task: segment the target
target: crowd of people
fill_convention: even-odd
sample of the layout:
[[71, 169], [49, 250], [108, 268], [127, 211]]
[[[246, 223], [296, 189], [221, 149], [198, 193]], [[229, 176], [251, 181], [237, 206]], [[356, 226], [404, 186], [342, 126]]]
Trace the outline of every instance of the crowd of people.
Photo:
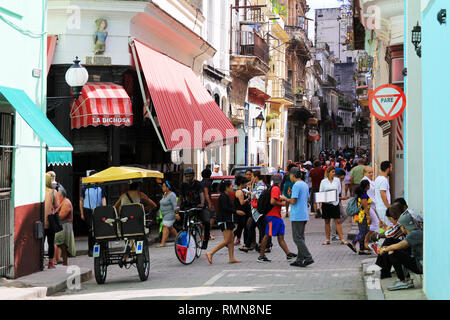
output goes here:
[[[325, 246], [336, 240], [342, 245], [346, 245], [355, 253], [362, 255], [376, 254], [382, 278], [390, 277], [393, 266], [399, 279], [388, 290], [406, 289], [414, 287], [408, 271], [422, 274], [423, 219], [406, 205], [404, 198], [398, 198], [391, 203], [389, 179], [393, 169], [389, 161], [381, 162], [379, 176], [374, 180], [374, 171], [368, 159], [369, 152], [361, 150], [341, 149], [321, 152], [317, 158], [301, 163], [289, 161], [286, 171], [273, 174], [270, 181], [264, 181], [260, 171], [248, 169], [244, 175], [237, 175], [234, 182], [226, 179], [220, 183], [217, 211], [212, 201], [211, 176], [223, 175], [217, 165], [213, 171], [208, 168], [201, 173], [202, 181], [196, 180], [193, 167], [184, 170], [184, 180], [177, 194], [168, 180], [162, 181], [163, 196], [159, 204], [162, 226], [161, 242], [158, 247], [165, 247], [169, 236], [177, 236], [176, 222], [182, 220], [182, 212], [187, 209], [198, 208], [198, 217], [204, 228], [202, 249], [208, 250], [208, 241], [213, 238], [209, 231], [216, 222], [223, 234], [223, 240], [204, 255], [211, 265], [215, 253], [227, 246], [230, 263], [239, 263], [234, 254], [234, 247], [243, 244], [239, 249], [243, 254], [254, 250], [258, 254], [257, 261], [263, 263], [271, 262], [267, 255], [272, 249], [272, 238], [276, 237], [279, 245], [285, 254], [287, 260], [294, 260], [290, 266], [305, 267], [315, 262], [305, 242], [305, 227], [311, 215], [324, 220]], [[57, 183], [55, 172], [48, 172], [46, 178], [45, 219], [45, 236], [48, 242], [49, 268], [53, 268], [58, 262], [67, 265], [67, 256], [75, 256], [75, 247], [72, 223], [73, 219], [73, 207], [63, 187]], [[105, 189], [99, 187], [82, 189], [80, 200], [81, 218], [91, 225], [93, 211], [97, 206], [106, 205]], [[345, 241], [342, 226], [342, 218], [346, 216], [341, 203], [352, 198], [357, 204], [358, 212], [351, 217], [358, 226], [359, 234], [350, 242]], [[158, 208], [157, 204], [146, 195], [139, 191], [139, 184], [133, 182], [114, 204], [117, 209], [126, 204], [141, 202], [149, 209]], [[292, 238], [297, 248], [297, 253], [291, 252], [285, 240], [285, 223], [282, 217], [282, 208], [285, 208], [285, 217], [290, 219], [292, 230]], [[330, 201], [318, 201], [316, 195], [331, 192], [337, 195]], [[52, 215], [58, 213], [62, 228], [55, 230]], [[91, 230], [89, 230], [89, 254], [91, 257], [94, 241]], [[383, 245], [378, 245], [383, 238]]]

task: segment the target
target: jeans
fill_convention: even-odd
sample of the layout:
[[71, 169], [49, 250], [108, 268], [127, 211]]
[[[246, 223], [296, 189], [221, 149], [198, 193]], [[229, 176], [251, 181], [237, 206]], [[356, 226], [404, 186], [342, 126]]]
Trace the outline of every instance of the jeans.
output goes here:
[[[245, 246], [249, 249], [255, 236], [256, 231], [256, 227], [258, 227], [259, 235], [259, 243], [260, 245], [265, 235], [266, 223], [266, 221], [265, 216], [261, 216], [256, 223], [252, 217], [250, 225], [248, 229], [248, 236], [245, 240]], [[270, 239], [267, 246], [268, 248], [272, 246], [271, 237]]]
[[297, 260], [298, 262], [302, 262], [304, 260], [312, 260], [312, 256], [307, 247], [305, 241], [305, 235], [304, 237], [305, 228], [307, 221], [292, 221], [292, 232], [293, 240], [297, 247], [298, 251]]
[[205, 208], [200, 212], [199, 217], [199, 218], [203, 225], [204, 229], [204, 233], [203, 248], [206, 249], [206, 247], [207, 247], [210, 235], [210, 229], [211, 227], [210, 222], [210, 218], [211, 214], [209, 210], [209, 208]]
[[[385, 254], [377, 257], [376, 264], [377, 265], [382, 268], [381, 269], [381, 276], [382, 278], [391, 277], [391, 270], [392, 264], [387, 254]], [[389, 246], [397, 243], [401, 241], [398, 239], [392, 238], [388, 238], [383, 242], [382, 246]]]
[[48, 248], [48, 255], [50, 260], [54, 258], [54, 254], [55, 250], [54, 244], [55, 234], [53, 230], [49, 228], [44, 230], [44, 242], [46, 237], [47, 238]]
[[405, 276], [403, 268], [404, 267], [416, 274], [423, 274], [423, 268], [420, 262], [416, 258], [411, 256], [408, 250], [397, 250], [391, 255], [388, 254], [389, 261], [392, 263], [396, 272], [397, 276], [401, 281], [405, 281]]
[[89, 253], [92, 253], [93, 252], [93, 248], [95, 244], [95, 240], [93, 234], [93, 216], [92, 218], [93, 211], [92, 209], [84, 208], [83, 209], [84, 216], [88, 227], [88, 249]]

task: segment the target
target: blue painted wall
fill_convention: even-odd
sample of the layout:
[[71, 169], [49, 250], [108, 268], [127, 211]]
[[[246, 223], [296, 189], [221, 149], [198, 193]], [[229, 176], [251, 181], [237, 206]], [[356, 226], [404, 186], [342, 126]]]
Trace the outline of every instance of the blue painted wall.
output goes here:
[[440, 25], [437, 19], [438, 12], [442, 9], [447, 9], [447, 15], [450, 15], [450, 0], [432, 0], [423, 13], [422, 42], [423, 102], [422, 108], [423, 118], [424, 201], [425, 235], [425, 293], [429, 299], [450, 299], [450, 208], [448, 204], [450, 197], [450, 168], [444, 159], [450, 159], [450, 61], [450, 21], [446, 24]]

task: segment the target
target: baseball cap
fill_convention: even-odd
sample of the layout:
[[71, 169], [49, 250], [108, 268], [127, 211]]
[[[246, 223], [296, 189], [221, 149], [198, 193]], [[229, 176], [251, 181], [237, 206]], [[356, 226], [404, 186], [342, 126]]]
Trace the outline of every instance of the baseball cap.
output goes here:
[[312, 162], [310, 161], [306, 161], [304, 164], [304, 166], [308, 165], [312, 166]]
[[215, 167], [213, 168], [219, 168], [221, 167], [217, 164], [213, 166]]
[[414, 223], [412, 216], [409, 214], [404, 214], [402, 215], [401, 215], [398, 221], [399, 225], [403, 226], [406, 229], [410, 231], [412, 231], [417, 229], [416, 225]]
[[292, 167], [289, 171], [289, 173], [294, 175], [301, 170], [296, 166], [294, 167]]
[[277, 184], [281, 183], [283, 179], [283, 176], [279, 173], [274, 173], [276, 174], [272, 175], [272, 181]]

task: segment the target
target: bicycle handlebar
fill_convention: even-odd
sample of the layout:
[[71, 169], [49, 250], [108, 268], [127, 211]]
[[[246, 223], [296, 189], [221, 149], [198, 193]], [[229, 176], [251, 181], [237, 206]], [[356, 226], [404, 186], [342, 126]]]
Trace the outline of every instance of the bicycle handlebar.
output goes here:
[[192, 209], [184, 210], [179, 210], [180, 213], [186, 213], [186, 212], [188, 213], [194, 211], [199, 211], [203, 209], [201, 208], [190, 208]]

